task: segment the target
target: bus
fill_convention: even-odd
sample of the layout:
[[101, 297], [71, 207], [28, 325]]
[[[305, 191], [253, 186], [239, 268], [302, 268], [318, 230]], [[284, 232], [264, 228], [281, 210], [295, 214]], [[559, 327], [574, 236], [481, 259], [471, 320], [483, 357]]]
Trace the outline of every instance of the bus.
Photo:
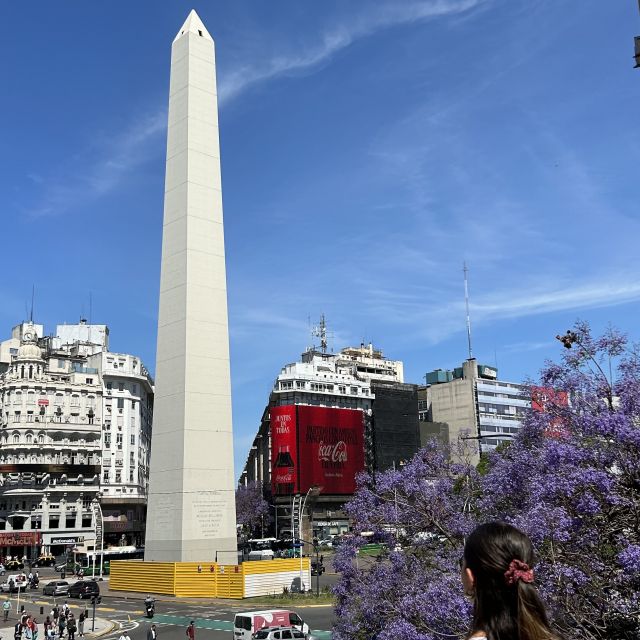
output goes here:
[[144, 560], [144, 549], [133, 546], [119, 546], [106, 548], [102, 551], [90, 551], [86, 553], [76, 554], [76, 562], [83, 570], [85, 575], [108, 575], [110, 571], [110, 562], [114, 560]]

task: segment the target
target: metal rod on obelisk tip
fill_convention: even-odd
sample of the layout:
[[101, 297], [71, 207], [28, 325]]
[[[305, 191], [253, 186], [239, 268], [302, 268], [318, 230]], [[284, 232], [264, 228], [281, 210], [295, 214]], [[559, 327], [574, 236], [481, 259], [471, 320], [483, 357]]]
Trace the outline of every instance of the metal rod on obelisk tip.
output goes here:
[[197, 562], [217, 548], [220, 564], [238, 564], [235, 516], [235, 492], [226, 281], [214, 41], [196, 11], [191, 11], [172, 43], [167, 138], [167, 149], [154, 408], [145, 551], [145, 561]]

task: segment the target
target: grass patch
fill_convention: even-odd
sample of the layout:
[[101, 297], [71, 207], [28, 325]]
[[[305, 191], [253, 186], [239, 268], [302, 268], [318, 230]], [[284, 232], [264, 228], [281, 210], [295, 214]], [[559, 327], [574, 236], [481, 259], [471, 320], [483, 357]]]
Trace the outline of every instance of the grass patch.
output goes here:
[[292, 593], [286, 590], [281, 593], [244, 599], [243, 602], [249, 604], [267, 605], [271, 608], [278, 608], [287, 605], [299, 606], [323, 604], [331, 605], [335, 604], [335, 597], [329, 590], [324, 588], [317, 597], [315, 592], [299, 593]]

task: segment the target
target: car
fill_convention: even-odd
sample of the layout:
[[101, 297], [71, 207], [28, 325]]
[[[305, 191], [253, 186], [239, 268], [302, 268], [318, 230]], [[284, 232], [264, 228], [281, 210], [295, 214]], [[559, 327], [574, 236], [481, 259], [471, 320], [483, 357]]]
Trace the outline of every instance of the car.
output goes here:
[[309, 640], [310, 636], [297, 629], [290, 627], [268, 627], [260, 630], [253, 634], [252, 638], [256, 640]]
[[100, 589], [98, 583], [94, 580], [78, 580], [77, 582], [71, 585], [68, 589], [68, 593], [69, 597], [76, 597], [80, 599], [89, 598], [100, 595]]
[[26, 590], [27, 586], [27, 578], [25, 574], [9, 574], [6, 579], [0, 586], [0, 590], [4, 593], [12, 593]]
[[6, 571], [6, 570], [5, 566], [1, 563], [0, 564], [0, 575], [5, 575]]
[[7, 570], [12, 571], [24, 569], [24, 564], [22, 561], [18, 560], [11, 560], [6, 563], [5, 567]]
[[43, 595], [59, 596], [68, 595], [69, 593], [69, 582], [62, 580], [55, 580], [57, 581], [52, 581], [45, 585], [43, 589]]
[[48, 554], [43, 554], [36, 559], [32, 564], [32, 567], [36, 568], [41, 567], [53, 566], [55, 563], [55, 556]]

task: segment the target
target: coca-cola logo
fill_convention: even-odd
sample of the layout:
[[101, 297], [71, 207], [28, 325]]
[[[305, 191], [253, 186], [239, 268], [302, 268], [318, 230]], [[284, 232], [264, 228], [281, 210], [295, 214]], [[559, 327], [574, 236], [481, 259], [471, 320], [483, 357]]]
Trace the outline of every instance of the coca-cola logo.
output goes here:
[[323, 440], [319, 443], [318, 452], [318, 460], [322, 461], [338, 463], [346, 463], [348, 459], [347, 450], [347, 446], [345, 442], [341, 440], [334, 444], [324, 444]]
[[275, 478], [275, 483], [289, 483], [293, 482], [293, 474], [294, 473], [291, 472], [287, 473], [276, 473]]

